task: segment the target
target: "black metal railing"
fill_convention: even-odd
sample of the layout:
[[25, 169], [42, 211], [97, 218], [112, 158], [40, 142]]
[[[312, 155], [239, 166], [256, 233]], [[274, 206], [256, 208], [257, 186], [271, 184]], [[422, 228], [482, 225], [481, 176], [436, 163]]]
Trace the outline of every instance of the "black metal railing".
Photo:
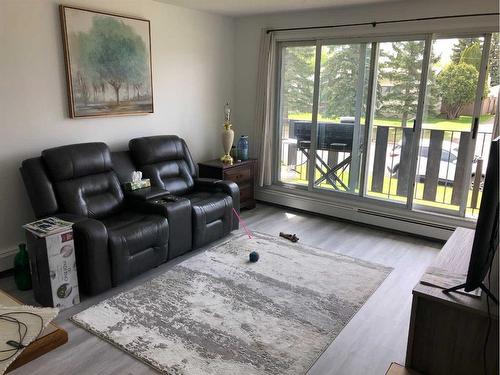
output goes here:
[[[424, 129], [422, 129], [418, 154], [415, 198], [424, 203], [437, 203], [443, 208], [458, 210], [463, 197], [466, 193], [468, 214], [473, 216], [477, 215], [481, 196], [482, 181], [486, 168], [485, 164], [488, 156], [492, 136], [490, 132], [477, 132], [473, 164], [468, 163], [467, 152], [471, 141], [470, 132], [454, 130]], [[411, 147], [415, 134], [412, 127], [406, 128], [395, 126], [378, 125], [373, 128], [371, 143], [371, 155], [368, 162], [369, 176], [367, 183], [368, 192], [391, 199], [408, 196], [410, 176]], [[318, 144], [322, 146], [316, 152], [317, 186], [339, 190], [339, 184], [334, 184], [323, 176], [334, 171], [335, 176], [347, 185], [351, 174], [349, 163], [345, 163], [351, 156], [352, 150], [342, 150], [336, 146], [329, 149], [330, 145], [339, 145], [338, 140], [332, 142], [330, 131], [325, 131], [325, 126], [322, 122], [319, 126], [323, 131], [318, 133]], [[303, 124], [306, 122], [290, 120], [282, 141], [282, 166], [292, 173], [291, 182], [307, 183], [308, 175], [307, 165], [310, 136], [304, 133], [304, 127], [297, 133], [297, 123]], [[331, 130], [341, 125], [345, 128], [345, 124], [337, 124], [329, 123]], [[350, 132], [351, 141], [347, 143], [352, 147], [352, 132]], [[343, 128], [342, 135], [348, 134]], [[337, 170], [336, 165], [344, 166]]]

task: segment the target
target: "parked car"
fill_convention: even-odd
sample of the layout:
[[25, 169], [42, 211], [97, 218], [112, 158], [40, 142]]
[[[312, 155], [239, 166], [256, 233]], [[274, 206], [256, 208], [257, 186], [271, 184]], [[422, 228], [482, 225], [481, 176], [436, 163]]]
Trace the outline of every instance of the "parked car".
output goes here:
[[[442, 149], [440, 162], [438, 183], [449, 185], [453, 185], [455, 177], [455, 173], [458, 156], [458, 145], [445, 140], [442, 145]], [[421, 182], [425, 181], [429, 147], [429, 141], [425, 140], [419, 147], [419, 158], [417, 168], [417, 179]], [[401, 144], [395, 144], [388, 154], [387, 157], [388, 164], [387, 169], [392, 175], [396, 175], [399, 170], [400, 164]], [[471, 185], [473, 186], [477, 166], [477, 162], [480, 157], [475, 154], [471, 169]], [[483, 162], [482, 170], [481, 189], [483, 183], [486, 171], [487, 163]]]

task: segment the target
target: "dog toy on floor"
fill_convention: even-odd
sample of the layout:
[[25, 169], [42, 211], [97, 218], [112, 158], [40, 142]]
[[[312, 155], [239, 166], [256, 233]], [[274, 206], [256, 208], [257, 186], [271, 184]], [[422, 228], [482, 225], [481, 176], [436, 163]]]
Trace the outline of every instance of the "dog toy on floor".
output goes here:
[[299, 241], [299, 238], [295, 235], [297, 234], [289, 234], [282, 232], [280, 232], [279, 235], [284, 238], [285, 238], [294, 243]]
[[249, 255], [249, 261], [253, 263], [257, 262], [259, 259], [259, 255], [256, 251], [252, 251]]

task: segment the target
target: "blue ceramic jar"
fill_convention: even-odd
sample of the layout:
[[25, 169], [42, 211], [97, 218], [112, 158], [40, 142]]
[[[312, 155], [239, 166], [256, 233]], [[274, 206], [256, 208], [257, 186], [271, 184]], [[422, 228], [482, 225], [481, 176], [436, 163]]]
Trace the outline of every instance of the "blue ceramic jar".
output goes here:
[[248, 136], [244, 135], [242, 135], [239, 139], [238, 143], [237, 144], [237, 151], [238, 159], [243, 161], [248, 160], [249, 146]]

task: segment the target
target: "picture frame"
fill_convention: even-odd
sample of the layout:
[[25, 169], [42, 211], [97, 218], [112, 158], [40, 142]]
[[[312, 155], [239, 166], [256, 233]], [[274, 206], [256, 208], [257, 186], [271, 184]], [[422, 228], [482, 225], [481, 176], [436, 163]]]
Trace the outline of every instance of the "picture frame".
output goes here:
[[154, 113], [150, 21], [140, 18], [69, 6], [59, 5], [63, 42], [69, 112], [70, 118], [80, 118], [146, 114]]

